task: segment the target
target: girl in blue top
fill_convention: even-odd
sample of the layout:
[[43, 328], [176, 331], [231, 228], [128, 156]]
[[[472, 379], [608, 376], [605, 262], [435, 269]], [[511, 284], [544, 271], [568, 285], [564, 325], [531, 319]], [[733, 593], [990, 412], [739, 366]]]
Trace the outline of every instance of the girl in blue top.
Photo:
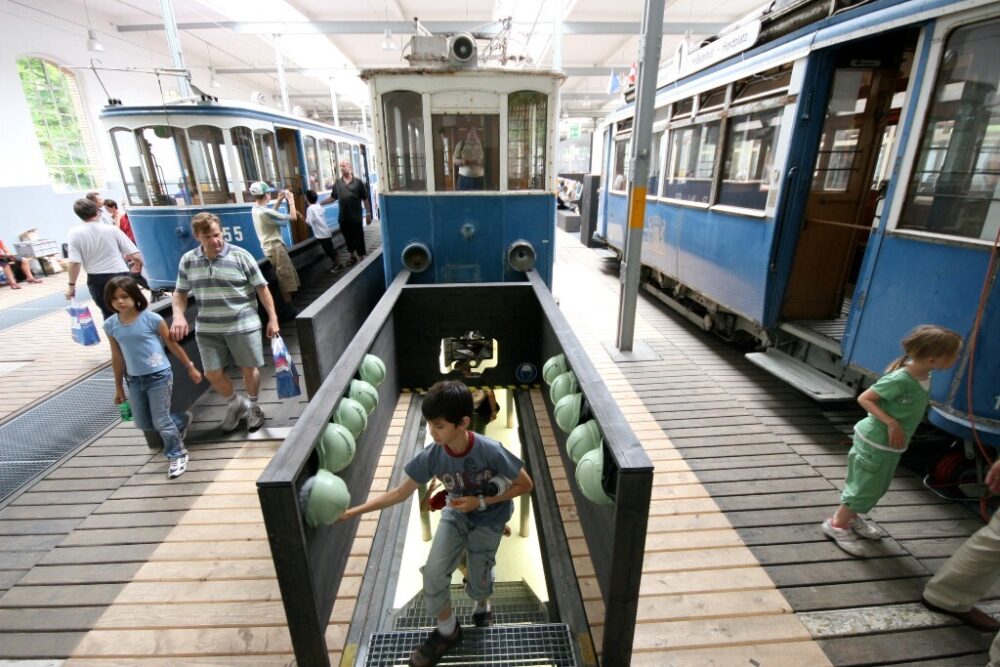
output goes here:
[[161, 316], [147, 310], [148, 302], [133, 277], [113, 277], [106, 285], [104, 299], [116, 313], [104, 321], [104, 329], [109, 338], [116, 386], [114, 402], [120, 404], [126, 401], [125, 381], [129, 388], [128, 396], [136, 426], [142, 430], [158, 432], [164, 444], [164, 452], [169, 460], [168, 479], [179, 477], [187, 470], [188, 454], [182, 441], [193, 416], [189, 412], [182, 415], [171, 413], [170, 409], [173, 377], [170, 363], [164, 352], [164, 344], [184, 364], [192, 382], [201, 383], [202, 375], [180, 345], [170, 337], [168, 327]]
[[853, 445], [848, 455], [848, 468], [840, 505], [833, 516], [823, 522], [822, 531], [844, 551], [854, 556], [865, 557], [868, 553], [858, 538], [880, 539], [882, 535], [877, 526], [859, 515], [868, 513], [888, 490], [900, 458], [913, 434], [922, 420], [928, 405], [932, 371], [947, 369], [956, 362], [963, 341], [956, 332], [938, 326], [922, 325], [910, 332], [901, 342], [905, 354], [888, 367], [884, 376], [859, 396], [858, 402], [869, 414], [855, 425]]

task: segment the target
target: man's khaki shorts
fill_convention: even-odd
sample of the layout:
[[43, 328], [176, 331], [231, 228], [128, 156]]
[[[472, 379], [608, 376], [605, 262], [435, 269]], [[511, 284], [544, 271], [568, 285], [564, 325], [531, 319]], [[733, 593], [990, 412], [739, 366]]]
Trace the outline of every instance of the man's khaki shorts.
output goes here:
[[300, 281], [296, 270], [284, 245], [270, 245], [265, 254], [275, 270], [277, 275], [280, 288], [282, 293], [289, 293], [297, 291], [300, 285]]

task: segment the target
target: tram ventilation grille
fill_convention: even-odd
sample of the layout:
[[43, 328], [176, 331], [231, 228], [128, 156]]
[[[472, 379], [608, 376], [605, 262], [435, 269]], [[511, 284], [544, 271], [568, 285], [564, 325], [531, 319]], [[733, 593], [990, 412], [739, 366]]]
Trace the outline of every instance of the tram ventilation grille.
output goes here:
[[[564, 624], [537, 624], [533, 625], [497, 626], [485, 628], [463, 628], [464, 640], [451, 649], [438, 664], [443, 665], [537, 666], [572, 667], [576, 665], [569, 628]], [[386, 667], [406, 665], [412, 650], [428, 636], [428, 630], [409, 630], [377, 634], [372, 637], [365, 660], [365, 667]]]
[[[494, 592], [490, 599], [496, 625], [534, 624], [544, 624], [549, 622], [548, 610], [524, 581], [519, 582], [499, 582], [494, 585]], [[423, 593], [419, 593], [402, 608], [394, 612], [395, 621], [391, 624], [396, 630], [431, 628], [437, 624], [437, 619], [428, 615], [424, 607]], [[451, 604], [458, 622], [465, 626], [473, 625], [472, 615], [474, 610], [474, 602], [465, 594], [461, 585], [452, 585], [450, 589]]]
[[111, 400], [114, 390], [113, 370], [109, 367], [23, 413], [0, 426], [0, 503], [37, 475], [46, 470], [66, 454], [100, 433], [120, 419], [119, 411]]

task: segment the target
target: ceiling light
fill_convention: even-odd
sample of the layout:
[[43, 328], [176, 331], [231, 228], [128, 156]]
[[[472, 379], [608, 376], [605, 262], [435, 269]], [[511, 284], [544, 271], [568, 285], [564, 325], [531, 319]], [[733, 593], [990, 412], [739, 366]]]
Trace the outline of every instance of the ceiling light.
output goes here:
[[387, 25], [384, 31], [384, 37], [382, 43], [382, 51], [392, 51], [396, 50], [396, 46], [393, 40], [391, 30]]
[[95, 30], [91, 28], [88, 31], [87, 50], [93, 52], [102, 52], [105, 50], [102, 44], [98, 40]]

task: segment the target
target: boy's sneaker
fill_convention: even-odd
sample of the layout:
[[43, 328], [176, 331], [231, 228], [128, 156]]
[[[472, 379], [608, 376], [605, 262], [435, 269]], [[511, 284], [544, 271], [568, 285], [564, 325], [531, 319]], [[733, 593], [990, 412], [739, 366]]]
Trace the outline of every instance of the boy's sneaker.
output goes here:
[[860, 542], [857, 534], [850, 528], [837, 528], [832, 523], [832, 519], [828, 518], [822, 524], [822, 529], [823, 533], [834, 541], [838, 547], [850, 555], [861, 558], [868, 557], [864, 545]]
[[481, 628], [489, 627], [494, 625], [494, 615], [492, 609], [490, 609], [485, 611], [473, 613], [473, 622], [476, 628]]
[[247, 399], [241, 398], [235, 404], [230, 402], [227, 406], [227, 411], [221, 425], [222, 431], [227, 432], [233, 431], [237, 426], [240, 420], [246, 413], [249, 407], [249, 403]]
[[456, 624], [455, 632], [449, 638], [442, 635], [436, 627], [425, 641], [413, 651], [407, 664], [411, 667], [430, 667], [437, 664], [446, 652], [462, 640], [462, 630], [461, 625]]
[[187, 454], [181, 456], [170, 460], [168, 472], [168, 479], [174, 479], [184, 474], [189, 458]]
[[860, 516], [858, 516], [849, 524], [854, 533], [863, 538], [871, 540], [880, 540], [884, 535], [880, 528], [875, 523], [869, 519], [865, 519]]
[[262, 410], [257, 404], [253, 406], [248, 406], [246, 414], [247, 416], [247, 425], [248, 431], [252, 432], [258, 430], [264, 423], [264, 416]]

